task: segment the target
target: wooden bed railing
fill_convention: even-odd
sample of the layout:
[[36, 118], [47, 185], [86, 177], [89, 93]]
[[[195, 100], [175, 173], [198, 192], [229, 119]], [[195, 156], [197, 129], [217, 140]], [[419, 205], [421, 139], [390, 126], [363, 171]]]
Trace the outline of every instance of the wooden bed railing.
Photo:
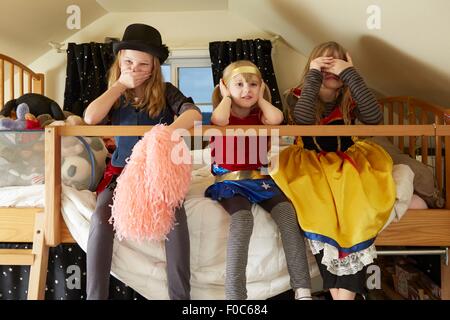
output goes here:
[[[54, 127], [46, 129], [46, 157], [46, 182], [47, 194], [51, 196], [46, 200], [47, 207], [50, 211], [47, 233], [48, 244], [55, 245], [60, 242], [59, 215], [60, 199], [52, 196], [60, 194], [61, 182], [60, 171], [52, 169], [60, 167], [60, 142], [62, 136], [115, 136], [119, 131], [121, 136], [140, 136], [152, 128], [148, 126], [67, 126], [65, 127]], [[369, 132], [371, 136], [407, 136], [411, 135], [429, 137], [439, 137], [444, 139], [445, 150], [450, 148], [450, 126], [429, 124], [430, 125], [373, 125], [331, 126], [253, 126], [249, 127], [241, 126], [227, 126], [226, 128], [213, 126], [203, 126], [199, 129], [191, 129], [190, 134], [200, 136], [212, 129], [219, 131], [225, 134], [226, 130], [241, 128], [244, 132], [248, 129], [263, 130], [264, 134], [270, 134], [271, 130], [277, 130], [276, 134], [283, 136], [310, 136], [314, 135], [321, 136], [350, 135], [367, 136]], [[440, 226], [448, 231], [447, 236], [443, 237], [439, 243], [426, 241], [422, 244], [418, 244], [417, 233], [412, 237], [405, 236], [409, 245], [440, 245], [444, 242], [450, 244], [450, 210], [446, 222]], [[391, 241], [381, 235], [382, 245], [400, 245], [394, 241]], [[450, 162], [446, 156], [443, 160], [445, 172], [450, 172]], [[450, 187], [446, 181], [445, 195], [446, 199], [450, 199]], [[450, 202], [446, 201], [446, 210], [436, 210], [445, 214], [450, 208]], [[412, 210], [419, 213], [424, 210]], [[427, 209], [427, 214], [433, 209]], [[424, 148], [423, 152], [427, 152]]]
[[[61, 227], [60, 202], [61, 182], [60, 171], [53, 168], [60, 168], [60, 144], [62, 136], [115, 136], [119, 131], [121, 136], [140, 136], [152, 128], [144, 126], [80, 126], [78, 127], [55, 127], [46, 129], [46, 200], [47, 216], [45, 233], [48, 245], [57, 245], [61, 240]], [[236, 129], [241, 128], [244, 132], [252, 127], [257, 135], [260, 129], [263, 134], [275, 133], [281, 136], [327, 136], [346, 135], [367, 136], [369, 132], [371, 136], [385, 136], [400, 137], [405, 136], [430, 137], [434, 139], [443, 139], [443, 145], [448, 151], [450, 147], [450, 126], [443, 124], [420, 124], [418, 125], [386, 125], [320, 126], [230, 126], [224, 127], [206, 126], [190, 130], [192, 136], [208, 135], [208, 130], [212, 129], [220, 131], [225, 134], [227, 129]], [[447, 201], [445, 209], [409, 210], [399, 222], [393, 223], [381, 233], [377, 240], [376, 244], [386, 246], [437, 246], [450, 247], [450, 205]], [[443, 262], [441, 266], [442, 280], [442, 299], [450, 299], [450, 267]], [[450, 169], [450, 161], [446, 157], [442, 159], [442, 153], [439, 159], [444, 160], [443, 169], [448, 173]], [[446, 199], [450, 199], [450, 187], [446, 180]], [[428, 152], [427, 148], [422, 148], [422, 152]]]
[[0, 110], [2, 109], [5, 103], [26, 93], [35, 93], [44, 94], [44, 74], [34, 72], [30, 69], [14, 59], [0, 53]]
[[[441, 125], [450, 124], [450, 110], [412, 97], [390, 97], [379, 100], [380, 106], [384, 113], [384, 124], [413, 125], [424, 125], [428, 124]], [[390, 136], [390, 140], [401, 150], [414, 158], [420, 157], [421, 162], [430, 166], [430, 162], [434, 162], [432, 166], [436, 178], [437, 184], [441, 192], [450, 190], [450, 185], [445, 186], [445, 183], [450, 183], [450, 179], [445, 182], [444, 175], [444, 167], [446, 167], [444, 161], [450, 161], [450, 159], [443, 158], [442, 154], [442, 150], [449, 150], [448, 141], [445, 140], [445, 135], [437, 133], [434, 137], [420, 136], [420, 133], [411, 132], [405, 133], [406, 141], [404, 136], [400, 136], [396, 137]], [[430, 150], [434, 151], [433, 155], [429, 154]], [[448, 194], [446, 199], [449, 199]]]
[[[48, 256], [48, 247], [45, 243], [44, 236], [44, 225], [45, 217], [44, 208], [0, 208], [0, 242], [33, 242], [33, 249], [0, 249], [0, 265], [30, 265], [30, 272], [28, 294], [29, 299], [44, 299], [45, 279]], [[0, 53], [0, 111], [6, 102], [19, 97], [26, 93], [33, 93], [44, 94], [44, 74], [34, 72], [30, 69], [14, 59]]]

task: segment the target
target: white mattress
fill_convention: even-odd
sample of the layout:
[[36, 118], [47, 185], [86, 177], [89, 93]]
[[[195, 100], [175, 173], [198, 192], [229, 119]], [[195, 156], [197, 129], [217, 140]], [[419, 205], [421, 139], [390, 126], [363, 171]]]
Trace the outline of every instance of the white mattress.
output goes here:
[[[204, 190], [214, 181], [209, 171], [209, 166], [202, 164], [194, 167], [192, 185], [185, 202], [191, 243], [191, 295], [193, 299], [224, 299], [225, 258], [229, 219], [228, 214], [214, 201], [203, 197]], [[258, 206], [253, 206], [252, 210], [255, 218], [254, 228], [250, 243], [247, 271], [248, 299], [265, 299], [290, 289], [285, 259], [280, 237], [276, 225], [267, 213]], [[148, 299], [168, 299], [165, 266], [164, 242], [148, 242], [140, 244], [125, 240], [120, 242], [116, 238], [113, 251], [112, 273], [118, 278]], [[81, 247], [86, 251], [90, 217], [95, 207], [95, 194], [89, 191], [80, 191], [63, 185], [62, 210], [64, 219], [72, 235]], [[37, 186], [0, 188], [0, 206], [43, 206], [44, 185]], [[412, 196], [412, 182], [413, 174], [409, 167], [404, 166], [396, 169], [397, 194], [399, 199], [391, 215], [390, 223], [394, 218], [400, 218]], [[312, 278], [319, 276], [318, 268], [312, 255], [308, 249], [308, 259]]]

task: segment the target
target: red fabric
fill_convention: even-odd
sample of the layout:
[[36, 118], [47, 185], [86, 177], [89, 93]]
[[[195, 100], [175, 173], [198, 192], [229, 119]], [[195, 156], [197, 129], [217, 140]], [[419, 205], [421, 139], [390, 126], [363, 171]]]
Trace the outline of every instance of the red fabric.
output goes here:
[[101, 193], [108, 185], [110, 183], [114, 176], [119, 176], [123, 169], [123, 167], [116, 167], [112, 165], [109, 163], [106, 167], [103, 178], [100, 182], [98, 186], [96, 191], [97, 195]]
[[326, 117], [321, 119], [320, 124], [321, 125], [325, 125], [333, 121], [334, 120], [343, 119], [343, 116], [341, 111], [339, 107], [335, 107], [331, 113]]
[[42, 129], [40, 125], [38, 120], [34, 119], [34, 120], [27, 119], [26, 122], [26, 129], [33, 130], [35, 130]]
[[[214, 142], [214, 147], [211, 151], [213, 162], [221, 167], [231, 171], [250, 170], [258, 170], [264, 163], [261, 162], [262, 159], [267, 159], [268, 141], [268, 137], [249, 136], [251, 137], [238, 136], [234, 137], [232, 136], [224, 137], [212, 137], [211, 142]], [[248, 116], [244, 118], [240, 118], [230, 115], [229, 121], [229, 125], [262, 125], [261, 118], [261, 112], [259, 108], [254, 108]], [[245, 149], [239, 148], [237, 147], [245, 144]], [[233, 149], [231, 146], [234, 144]]]

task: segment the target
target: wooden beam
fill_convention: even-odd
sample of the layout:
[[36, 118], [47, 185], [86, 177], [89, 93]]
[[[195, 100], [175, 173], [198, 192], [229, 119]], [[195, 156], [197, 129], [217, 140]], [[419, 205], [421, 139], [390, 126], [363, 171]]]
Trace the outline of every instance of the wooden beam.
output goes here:
[[32, 264], [34, 260], [34, 256], [32, 253], [32, 249], [0, 249], [0, 265], [30, 265]]
[[375, 244], [378, 246], [441, 246], [450, 247], [450, 214], [449, 210], [439, 209], [428, 209], [426, 210], [408, 210], [402, 218], [397, 222], [392, 222], [377, 238]]
[[41, 300], [45, 299], [45, 290], [47, 275], [48, 262], [49, 248], [45, 241], [45, 215], [43, 211], [36, 214], [36, 218], [34, 232], [33, 248], [32, 251], [34, 258], [32, 265], [31, 263], [30, 271], [28, 293], [28, 300]]
[[[351, 125], [347, 126], [341, 125], [313, 125], [267, 126], [263, 125], [257, 126], [228, 126], [224, 127], [214, 126], [203, 126], [194, 128], [188, 131], [190, 135], [200, 136], [203, 135], [207, 136], [221, 133], [231, 135], [246, 135], [253, 136], [259, 133], [268, 135], [291, 136], [334, 136], [338, 135], [347, 136], [405, 136], [412, 135], [435, 136], [435, 126], [431, 124], [429, 125], [410, 125], [406, 126], [394, 125]], [[153, 128], [150, 126], [62, 126], [58, 128], [60, 136], [141, 136]], [[241, 133], [232, 130], [237, 129], [242, 129]]]

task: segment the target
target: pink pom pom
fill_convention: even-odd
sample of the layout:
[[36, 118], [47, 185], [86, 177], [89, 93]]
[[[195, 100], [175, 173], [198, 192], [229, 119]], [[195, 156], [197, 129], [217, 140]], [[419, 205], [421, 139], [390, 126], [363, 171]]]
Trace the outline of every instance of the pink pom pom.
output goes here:
[[139, 241], [144, 240], [163, 240], [173, 227], [175, 218], [174, 213], [175, 209], [181, 206], [190, 186], [191, 178], [191, 160], [189, 151], [185, 143], [178, 137], [171, 139], [172, 131], [163, 125], [157, 125], [142, 138], [134, 147], [128, 162], [117, 181], [117, 186], [114, 192], [114, 199], [111, 219], [119, 239], [125, 238]]

